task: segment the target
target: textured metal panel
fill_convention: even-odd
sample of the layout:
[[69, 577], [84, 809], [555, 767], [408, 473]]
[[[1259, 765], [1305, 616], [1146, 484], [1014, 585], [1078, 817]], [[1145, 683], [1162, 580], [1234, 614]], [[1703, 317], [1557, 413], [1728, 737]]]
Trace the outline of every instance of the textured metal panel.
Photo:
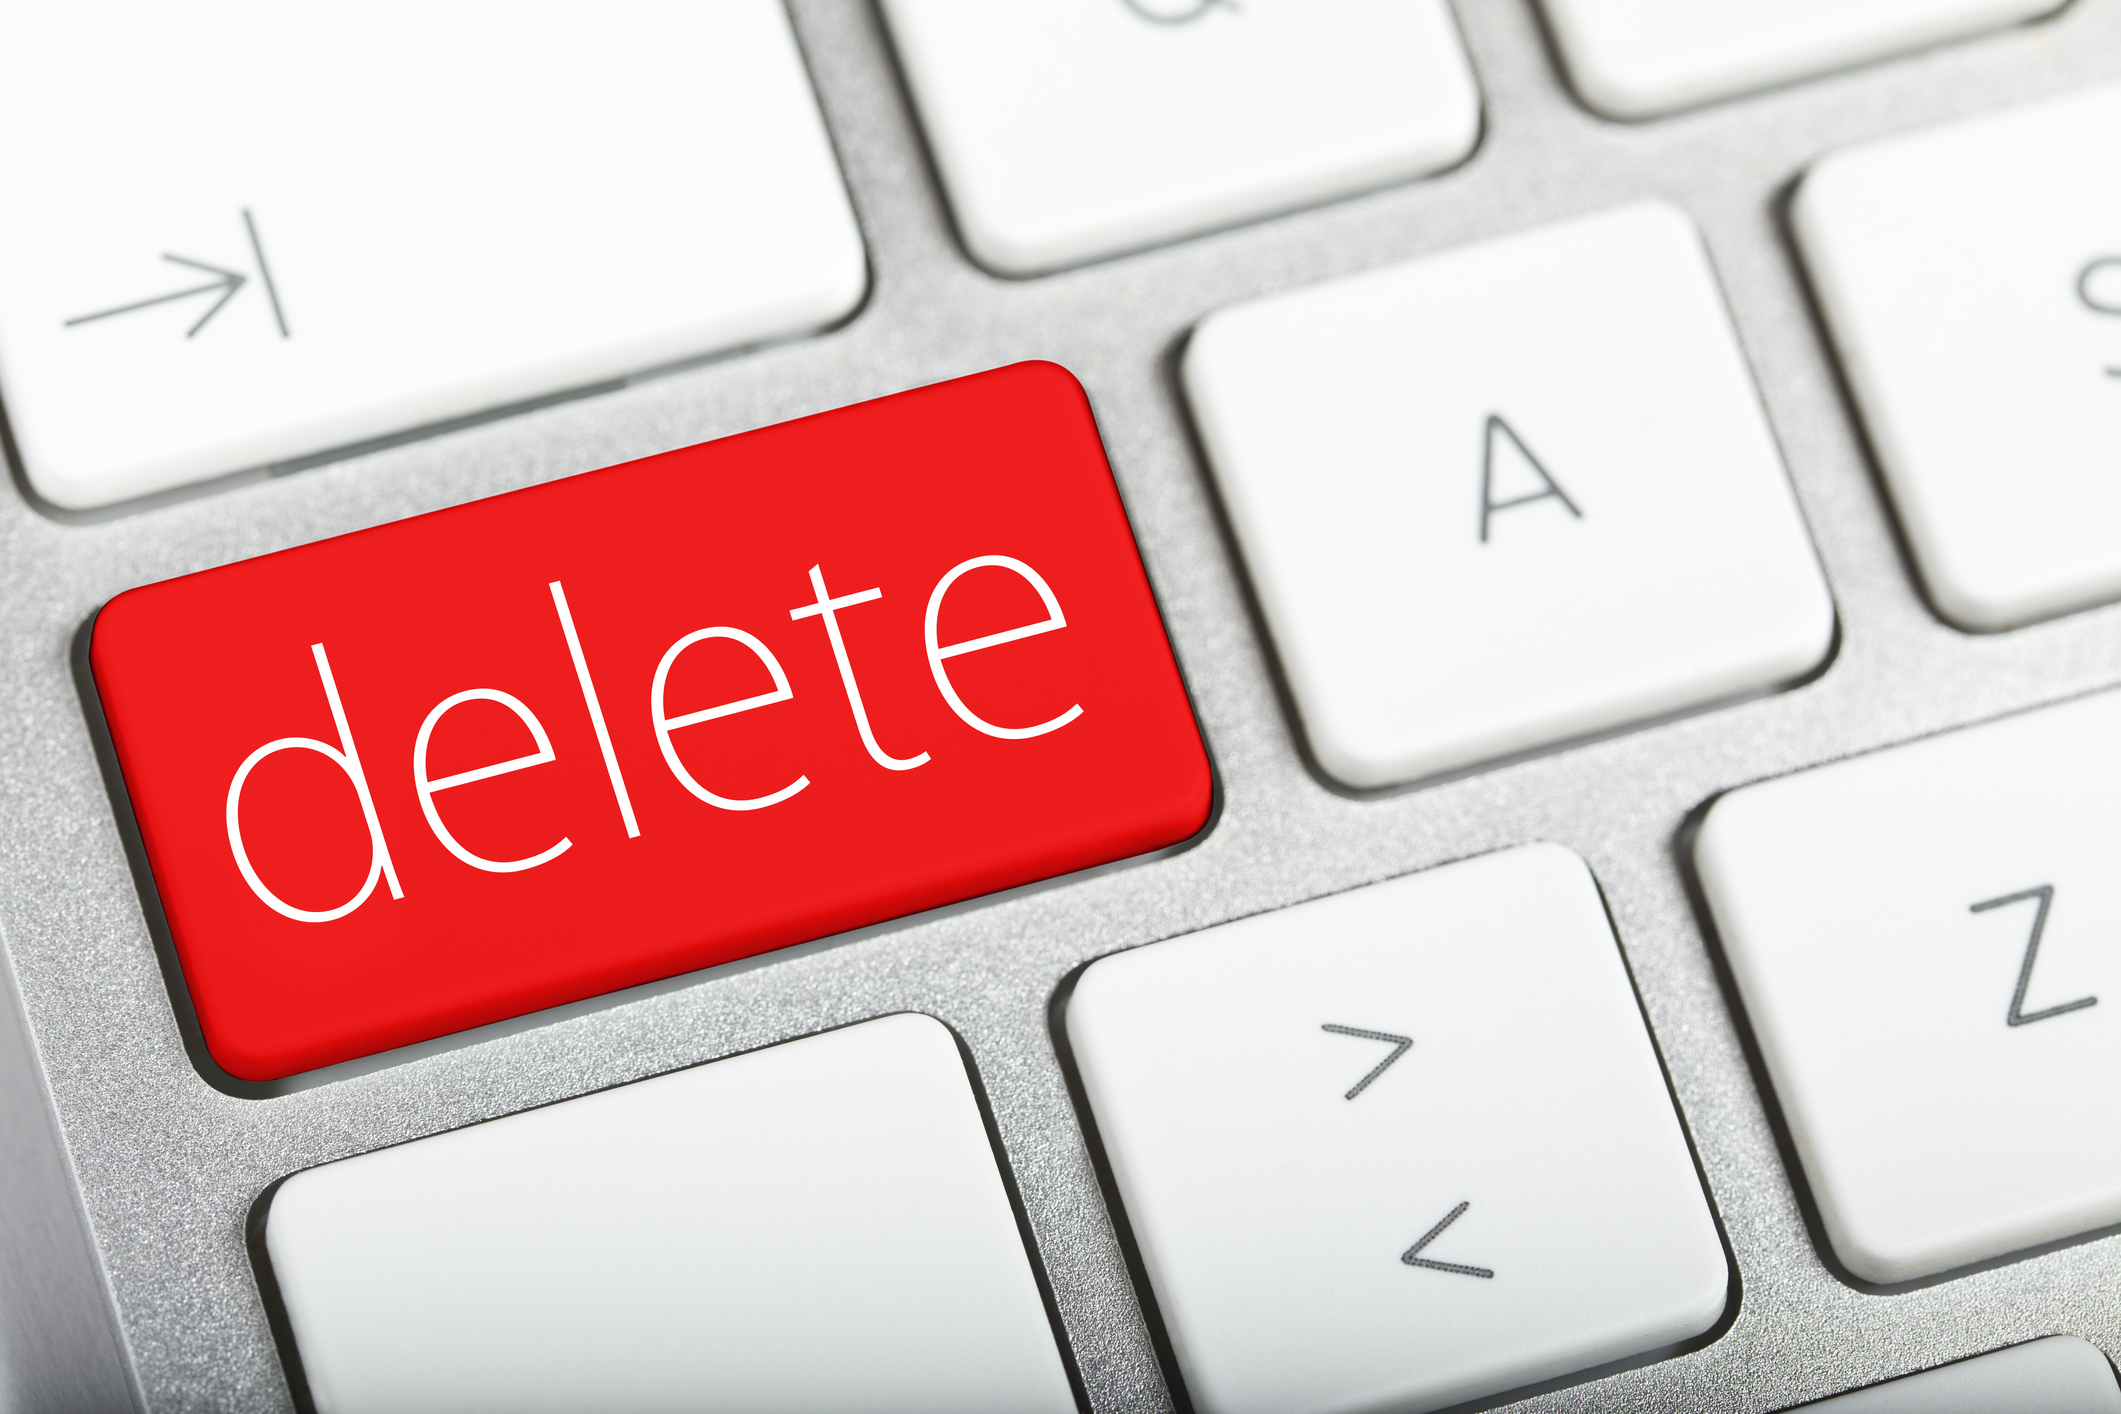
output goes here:
[[[1486, 136], [1470, 161], [1441, 177], [1056, 276], [1009, 282], [979, 272], [956, 246], [875, 13], [848, 0], [798, 0], [798, 23], [870, 246], [875, 289], [842, 329], [272, 478], [251, 478], [89, 522], [63, 522], [0, 490], [0, 923], [43, 1074], [17, 1055], [2, 1090], [27, 1148], [0, 1152], [9, 1203], [42, 1202], [53, 1239], [27, 1273], [0, 1261], [0, 1305], [47, 1278], [79, 1297], [104, 1282], [148, 1408], [281, 1410], [290, 1402], [244, 1247], [244, 1219], [265, 1186], [301, 1167], [883, 1012], [920, 1009], [955, 1026], [975, 1058], [1092, 1405], [1102, 1411], [1167, 1409], [1171, 1401], [1075, 1116], [1047, 1022], [1056, 988], [1098, 954], [1505, 845], [1554, 839], [1588, 858], [1605, 891], [1739, 1268], [1740, 1304], [1721, 1337], [1683, 1355], [1537, 1395], [1531, 1409], [1761, 1411], [2031, 1336], [2070, 1331], [2121, 1353], [2121, 1242], [2094, 1240], [1906, 1292], [1863, 1292], [1833, 1274], [1815, 1247], [1678, 858], [1689, 812], [1727, 786], [2121, 681], [2121, 607], [1984, 638], [1941, 625], [1916, 591], [1782, 229], [1781, 202], [1808, 160], [1837, 145], [2121, 74], [2121, 0], [2081, 0], [2051, 21], [1667, 120], [1624, 126], [1590, 116], [1565, 90], [1527, 0], [1458, 0], [1486, 103]], [[1088, 386], [1223, 783], [1221, 818], [1190, 851], [508, 1026], [272, 1098], [237, 1098], [208, 1086], [187, 1059], [68, 662], [74, 635], [100, 602], [133, 585], [1030, 356], [1063, 362]], [[1218, 305], [1653, 194], [1675, 201], [1703, 227], [1838, 602], [1842, 641], [1832, 665], [1804, 687], [1422, 788], [1360, 800], [1328, 788], [1305, 766], [1176, 391], [1173, 358], [1188, 328]], [[7, 1351], [25, 1408], [107, 1407], [120, 1366], [92, 1321], [69, 1337]], [[66, 1251], [80, 1219], [37, 1169], [70, 1162], [101, 1272]], [[35, 1138], [26, 1095], [50, 1101], [64, 1151]]]

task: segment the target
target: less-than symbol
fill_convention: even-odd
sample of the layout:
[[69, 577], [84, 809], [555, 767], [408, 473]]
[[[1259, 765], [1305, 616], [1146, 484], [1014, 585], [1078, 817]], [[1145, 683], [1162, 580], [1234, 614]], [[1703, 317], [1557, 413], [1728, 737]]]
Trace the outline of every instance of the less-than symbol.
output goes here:
[[2007, 1025], [2014, 1027], [2035, 1022], [2096, 1005], [2097, 996], [2087, 996], [2028, 1014], [2023, 1012], [2023, 1005], [2029, 986], [2055, 891], [2051, 884], [2037, 887], [1970, 905], [1970, 912], [1979, 913], [2021, 902], [2037, 900], [2037, 906], [2007, 1017]]
[[1494, 1270], [1483, 1267], [1439, 1261], [1418, 1255], [1470, 1208], [1470, 1201], [1461, 1201], [1407, 1250], [1400, 1258], [1407, 1265], [1491, 1280], [1495, 1275]]
[[[163, 252], [162, 260], [211, 274], [218, 278], [201, 284], [64, 320], [64, 327], [74, 327], [218, 291], [220, 295], [186, 331], [185, 338], [192, 338], [225, 307], [250, 280], [245, 273], [184, 256]], [[240, 212], [260, 280], [270, 302], [275, 321], [283, 340], [290, 336], [282, 305], [266, 259], [255, 220], [247, 207]]]
[[1411, 1037], [1330, 1023], [1322, 1025], [1321, 1030], [1331, 1033], [1393, 1044], [1394, 1049], [1345, 1093], [1344, 1098], [1351, 1101], [1376, 1080], [1413, 1045]]
[[[1521, 507], [1547, 499], [1558, 500], [1573, 518], [1582, 519], [1584, 514], [1511, 426], [1498, 415], [1490, 414], [1485, 422], [1482, 467], [1482, 482], [1479, 541], [1488, 543], [1491, 519], [1495, 512]], [[1505, 439], [1515, 451], [1515, 459], [1530, 471], [1540, 484], [1540, 489], [1495, 499], [1498, 439]]]

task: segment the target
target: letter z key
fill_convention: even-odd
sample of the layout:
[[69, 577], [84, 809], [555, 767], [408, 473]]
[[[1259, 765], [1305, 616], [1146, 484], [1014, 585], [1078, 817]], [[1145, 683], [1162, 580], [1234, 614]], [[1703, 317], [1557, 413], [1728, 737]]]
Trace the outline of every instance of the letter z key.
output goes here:
[[1058, 366], [1028, 362], [130, 591], [103, 608], [92, 633], [92, 674], [191, 1001], [211, 1060], [238, 1080], [265, 1081], [1169, 846], [1198, 833], [1211, 808], [1211, 771], [1081, 387]]

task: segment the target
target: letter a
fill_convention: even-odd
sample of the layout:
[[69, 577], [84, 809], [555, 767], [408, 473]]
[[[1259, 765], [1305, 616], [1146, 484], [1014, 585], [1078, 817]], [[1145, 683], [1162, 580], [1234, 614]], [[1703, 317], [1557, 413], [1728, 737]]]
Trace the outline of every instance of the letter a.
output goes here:
[[[1490, 414], [1486, 419], [1482, 465], [1482, 484], [1479, 540], [1488, 543], [1491, 517], [1493, 513], [1547, 499], [1557, 499], [1573, 517], [1581, 519], [1583, 513], [1510, 426], [1498, 415]], [[1506, 439], [1516, 452], [1518, 460], [1536, 476], [1543, 489], [1495, 499], [1497, 435]]]

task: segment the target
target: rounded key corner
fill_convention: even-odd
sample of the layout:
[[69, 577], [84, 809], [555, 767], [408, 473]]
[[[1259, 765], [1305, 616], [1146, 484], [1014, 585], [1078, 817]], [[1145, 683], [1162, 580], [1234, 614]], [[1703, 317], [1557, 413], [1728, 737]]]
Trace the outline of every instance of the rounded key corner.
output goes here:
[[1080, 378], [1067, 366], [1054, 360], [1043, 358], [1029, 358], [1005, 366], [1004, 371], [1026, 380], [1046, 383], [1070, 394], [1088, 404], [1088, 392]]
[[153, 613], [153, 585], [128, 588], [103, 601], [92, 610], [81, 626], [87, 645], [88, 661], [92, 671], [99, 672], [107, 652], [122, 651], [113, 645], [132, 632], [135, 613]]
[[[109, 636], [114, 622], [122, 624], [125, 611], [121, 606], [138, 589], [129, 589], [98, 604], [82, 622], [77, 632], [86, 649], [86, 659], [93, 677], [95, 668], [109, 641]], [[117, 609], [117, 617], [113, 619], [113, 609]]]
[[2070, 591], [1985, 589], [1947, 571], [1942, 550], [1917, 546], [1917, 575], [1930, 607], [1942, 622], [1961, 633], [1984, 635], [2006, 633], [2057, 618], [2102, 607], [2121, 597], [2121, 585], [2109, 583], [2087, 591], [2081, 584]]
[[[880, 1031], [888, 1031], [920, 1039], [919, 1043], [925, 1045], [940, 1044], [947, 1047], [952, 1057], [960, 1057], [965, 1043], [956, 1028], [931, 1013], [909, 1009], [884, 1013], [855, 1022], [849, 1026], [877, 1025]], [[807, 1039], [801, 1036], [789, 1040]]]
[[246, 1048], [216, 1049], [214, 1041], [203, 1042], [202, 1057], [220, 1072], [220, 1076], [206, 1075], [209, 1083], [226, 1090], [228, 1081], [233, 1081], [246, 1094], [258, 1087], [272, 1086], [317, 1067], [276, 1052], [269, 1048], [256, 1050]]
[[1242, 362], [1242, 350], [1232, 346], [1233, 338], [1242, 338], [1242, 327], [1251, 318], [1259, 300], [1246, 299], [1210, 310], [1184, 331], [1177, 359], [1178, 377], [1187, 408], [1204, 441], [1210, 441], [1208, 460], [1210, 472], [1223, 479], [1212, 444], [1218, 380], [1229, 375], [1223, 365], [1232, 358]]
[[850, 217], [849, 226], [849, 245], [844, 265], [820, 285], [819, 304], [820, 316], [815, 320], [814, 331], [821, 332], [836, 328], [851, 319], [863, 309], [874, 287], [874, 276], [865, 239]]
[[[1813, 35], [1815, 53], [1806, 54], [1804, 45], [1778, 52], [1771, 36], [1749, 63], [1726, 53], [1720, 65], [1713, 52], [1672, 53], [1662, 56], [1669, 71], [1658, 75], [1656, 57], [1640, 52], [1641, 37], [1613, 33], [1601, 21], [1596, 3], [1577, 4], [1574, 0], [1542, 0], [1542, 8], [1572, 91], [1585, 109], [1604, 119], [1631, 124], [1670, 118], [1713, 106], [1786, 89], [2052, 17], [2072, 0], [2035, 0], [1986, 6], [1961, 4], [1962, 16], [1925, 28], [1919, 13], [1900, 17], [1901, 32], [1895, 34], [1891, 16], [1856, 17], [1854, 30], [1845, 36]], [[1799, 16], [1792, 25], [1801, 32], [1808, 21]], [[1936, 10], [1952, 10], [1949, 0]]]
[[1785, 777], [1743, 784], [1720, 791], [1698, 807], [1684, 842], [1688, 862], [1703, 888], [1713, 894], [1726, 856], [1733, 847], [1726, 838], [1732, 831], [1744, 829], [1746, 816], [1761, 798], [1756, 792]]
[[12, 409], [14, 440], [12, 466], [27, 501], [41, 513], [61, 521], [95, 513], [162, 488], [155, 484], [142, 485], [137, 472], [125, 472], [115, 478], [88, 470], [54, 470], [49, 459], [40, 453], [41, 435], [35, 409], [23, 405]]
[[1093, 1006], [1097, 997], [1117, 969], [1107, 965], [1143, 953], [1155, 943], [1127, 947], [1095, 957], [1078, 968], [1062, 982], [1055, 995], [1060, 1022], [1067, 1041], [1073, 1046], [1081, 1040], [1074, 1032], [1078, 1010], [1088, 1000]]
[[[269, 1257], [275, 1222], [279, 1220], [283, 1233], [291, 1221], [298, 1221], [301, 1216], [300, 1209], [313, 1182], [312, 1176], [323, 1166], [314, 1164], [284, 1175], [266, 1186], [255, 1201], [252, 1218], [254, 1236]], [[288, 1195], [290, 1188], [295, 1192], [291, 1200]]]
[[1581, 108], [1602, 121], [1631, 125], [1642, 124], [1680, 112], [1700, 102], [1681, 94], [1676, 98], [1653, 83], [1635, 82], [1595, 61], [1585, 63], [1581, 39], [1572, 35], [1564, 6], [1553, 0], [1543, 0], [1542, 7], [1554, 40], [1568, 88]]
[[[251, 1258], [279, 1321], [286, 1322], [289, 1317], [284, 1294], [280, 1287], [285, 1256], [290, 1244], [298, 1245], [317, 1234], [319, 1202], [328, 1204], [336, 1160], [324, 1160], [287, 1173], [269, 1183], [253, 1202], [247, 1224]], [[281, 1334], [287, 1350], [294, 1349], [292, 1324]]]
[[1805, 545], [1811, 560], [1812, 602], [1792, 614], [1787, 637], [1779, 650], [1762, 655], [1759, 690], [1771, 695], [1791, 691], [1810, 683], [1829, 669], [1838, 655], [1840, 640], [1839, 610], [1816, 554], [1807, 534]]
[[[1521, 753], [1504, 750], [1481, 750], [1469, 754], [1436, 750], [1433, 743], [1425, 743], [1419, 751], [1411, 752], [1402, 746], [1396, 755], [1384, 751], [1362, 752], [1304, 728], [1318, 776], [1333, 789], [1364, 800], [1377, 800], [1499, 767]], [[1535, 755], [1554, 749], [1551, 745], [1537, 748]]]
[[[703, 1063], [711, 1065], [827, 1037], [845, 1037], [859, 1031], [871, 1041], [902, 1046], [909, 1052], [918, 1052], [948, 1073], [960, 1074], [973, 1095], [982, 1095], [982, 1080], [968, 1040], [955, 1025], [930, 1012], [908, 1008], [864, 1017], [822, 1029], [791, 1036]], [[672, 1074], [699, 1067], [692, 1065]]]
[[[801, 298], [785, 338], [794, 339], [816, 338], [840, 330], [858, 318], [867, 306], [874, 289], [874, 273], [864, 235], [850, 220], [849, 247]], [[690, 351], [677, 350], [674, 360], [683, 364], [729, 354], [740, 354], [757, 347], [759, 341], [732, 343], [709, 336], [696, 341], [700, 347]], [[665, 358], [619, 374], [623, 378], [650, 371], [672, 360]]]
[[1815, 1164], [1807, 1159], [1805, 1177], [1819, 1209], [1824, 1235], [1834, 1265], [1859, 1289], [1890, 1292], [1947, 1281], [1985, 1267], [2012, 1262], [2034, 1254], [2052, 1244], [2067, 1244], [2097, 1230], [2096, 1220], [2086, 1219], [2060, 1224], [2061, 1231], [2019, 1231], [1946, 1241], [1889, 1242], [1868, 1231], [1840, 1200], [1831, 1175], [1815, 1174]]
[[1638, 78], [1607, 68], [1582, 64], [1566, 38], [1560, 42], [1564, 70], [1570, 91], [1584, 110], [1602, 121], [1638, 127], [1753, 95], [1765, 88], [1785, 86], [1785, 81], [1724, 91]]
[[1986, 635], [2007, 632], [2069, 609], [2038, 611], [1999, 596], [1983, 595], [1932, 571], [1919, 574], [1931, 607], [1942, 622], [1961, 632]]
[[[196, 997], [187, 989], [185, 995], [171, 997], [172, 1003], [190, 1015], [184, 1019], [189, 1057], [199, 1077], [215, 1090], [242, 1099], [272, 1098], [292, 1089], [300, 1089], [329, 1078], [329, 1068], [340, 1058], [303, 1053], [301, 1049], [283, 1044], [255, 1044], [242, 1037], [228, 1036], [226, 1027], [209, 1026]], [[372, 1054], [382, 1055], [392, 1048], [383, 1046]]]
[[1695, 808], [1683, 838], [1687, 859], [1697, 873], [1705, 873], [1721, 846], [1721, 834], [1728, 826], [1722, 823], [1728, 813], [1731, 798], [1745, 787], [1741, 786], [1722, 790], [1710, 796]]
[[1801, 240], [1807, 236], [1806, 226], [1815, 218], [1814, 211], [1820, 201], [1832, 199], [1836, 187], [1845, 179], [1842, 174], [1852, 162], [1860, 159], [1862, 149], [1844, 147], [1829, 150], [1815, 157], [1800, 170], [1788, 190], [1788, 210], [1791, 222]]
[[[1682, 1292], [1676, 1279], [1672, 1290], [1673, 1302], [1661, 1319], [1638, 1327], [1632, 1347], [1613, 1356], [1621, 1365], [1654, 1365], [1712, 1344], [1737, 1314], [1739, 1303], [1734, 1263], [1712, 1224], [1708, 1244], [1714, 1254], [1685, 1276], [1693, 1289]], [[1708, 1222], [1709, 1203], [1704, 1193], [1704, 1220]]]
[[1611, 63], [1608, 56], [1597, 56], [1584, 24], [1569, 0], [1541, 0], [1540, 8], [1571, 93], [1585, 110], [1602, 120], [1632, 124], [1646, 122], [1678, 112], [1699, 102], [1653, 80], [1644, 80]]
[[952, 201], [952, 212], [964, 250], [973, 263], [990, 276], [1013, 281], [1035, 279], [1099, 259], [1095, 252], [1084, 254], [1051, 239], [1014, 235], [970, 202], [960, 199]]
[[[1668, 197], [1656, 196], [1630, 202], [1613, 210], [1614, 216], [1631, 215], [1647, 227], [1660, 229], [1663, 237], [1682, 243], [1712, 267], [1713, 261], [1706, 237], [1699, 224], [1688, 210]], [[1719, 302], [1727, 304], [1719, 290]]]
[[1447, 146], [1439, 146], [1437, 160], [1410, 174], [1406, 180], [1424, 180], [1444, 174], [1467, 162], [1479, 151], [1486, 129], [1486, 110], [1485, 95], [1469, 65], [1464, 70], [1466, 101], [1461, 111], [1462, 126]]
[[1889, 1288], [1935, 1276], [1970, 1261], [2003, 1254], [1982, 1254], [1972, 1258], [1941, 1258], [1933, 1254], [1895, 1250], [1865, 1240], [1833, 1201], [1824, 1182], [1813, 1181], [1811, 1185], [1834, 1262], [1856, 1281], [1874, 1287]]
[[1184, 332], [1177, 362], [1180, 379], [1189, 402], [1198, 398], [1200, 390], [1197, 385], [1203, 361], [1212, 358], [1222, 337], [1222, 331], [1238, 313], [1248, 307], [1250, 300], [1216, 306], [1191, 324]]
[[1515, 854], [1525, 859], [1539, 861], [1541, 866], [1582, 880], [1595, 886], [1596, 876], [1588, 860], [1574, 848], [1558, 841], [1537, 839], [1496, 852]]
[[1624, 84], [1609, 84], [1604, 76], [1586, 72], [1573, 63], [1565, 60], [1564, 65], [1570, 89], [1584, 110], [1604, 121], [1633, 125], [1647, 123], [1672, 114], [1692, 105], [1683, 100], [1675, 104], [1645, 94], [1647, 90], [1633, 90]]
[[1531, 872], [1544, 872], [1552, 886], [1558, 890], [1577, 891], [1577, 896], [1588, 904], [1588, 916], [1594, 916], [1608, 944], [1618, 944], [1618, 933], [1606, 904], [1603, 888], [1590, 862], [1572, 846], [1555, 840], [1535, 839], [1469, 857], [1461, 863], [1511, 860]]
[[[1410, 748], [1405, 742], [1382, 739], [1374, 730], [1367, 745], [1361, 739], [1366, 733], [1342, 730], [1333, 723], [1313, 720], [1324, 717], [1331, 706], [1324, 691], [1297, 679], [1297, 674], [1285, 667], [1297, 706], [1298, 726], [1317, 773], [1329, 787], [1366, 799], [1383, 797], [1466, 773], [1490, 769], [1514, 754], [1506, 749], [1454, 751], [1426, 741]], [[1305, 703], [1318, 704], [1307, 714]]]
[[1833, 220], [1835, 208], [1848, 199], [1852, 185], [1858, 192], [1870, 184], [1867, 172], [1875, 144], [1866, 144], [1827, 151], [1802, 168], [1788, 190], [1786, 202], [1786, 217], [1789, 232], [1794, 238], [1805, 274], [1816, 287], [1817, 298], [1830, 306], [1835, 303], [1834, 246], [1825, 225]]
[[1671, 1345], [1688, 1345], [1712, 1337], [1736, 1315], [1739, 1303], [1737, 1288], [1737, 1269], [1730, 1252], [1714, 1228], [1713, 1201], [1704, 1187], [1702, 1194], [1704, 1215], [1710, 1223], [1710, 1244], [1714, 1254], [1700, 1274], [1700, 1288], [1682, 1316], [1675, 1319]]
[[34, 501], [64, 515], [71, 515], [95, 511], [126, 498], [122, 495], [96, 494], [91, 482], [83, 478], [61, 476], [55, 480], [32, 463], [26, 454], [20, 460], [21, 479]]
[[1403, 763], [1386, 761], [1382, 756], [1357, 752], [1327, 734], [1306, 727], [1305, 734], [1319, 769], [1333, 784], [1347, 791], [1368, 795], [1405, 785], [1428, 773], [1426, 769], [1418, 767], [1411, 771], [1404, 769]]
[[[1454, 116], [1458, 124], [1445, 140], [1438, 141], [1426, 150], [1419, 160], [1406, 163], [1398, 170], [1365, 185], [1353, 187], [1326, 200], [1346, 200], [1412, 183], [1431, 181], [1449, 174], [1472, 160], [1479, 152], [1487, 131], [1485, 94], [1468, 65], [1462, 72], [1465, 102]], [[1307, 202], [1299, 211], [1319, 202]]]

